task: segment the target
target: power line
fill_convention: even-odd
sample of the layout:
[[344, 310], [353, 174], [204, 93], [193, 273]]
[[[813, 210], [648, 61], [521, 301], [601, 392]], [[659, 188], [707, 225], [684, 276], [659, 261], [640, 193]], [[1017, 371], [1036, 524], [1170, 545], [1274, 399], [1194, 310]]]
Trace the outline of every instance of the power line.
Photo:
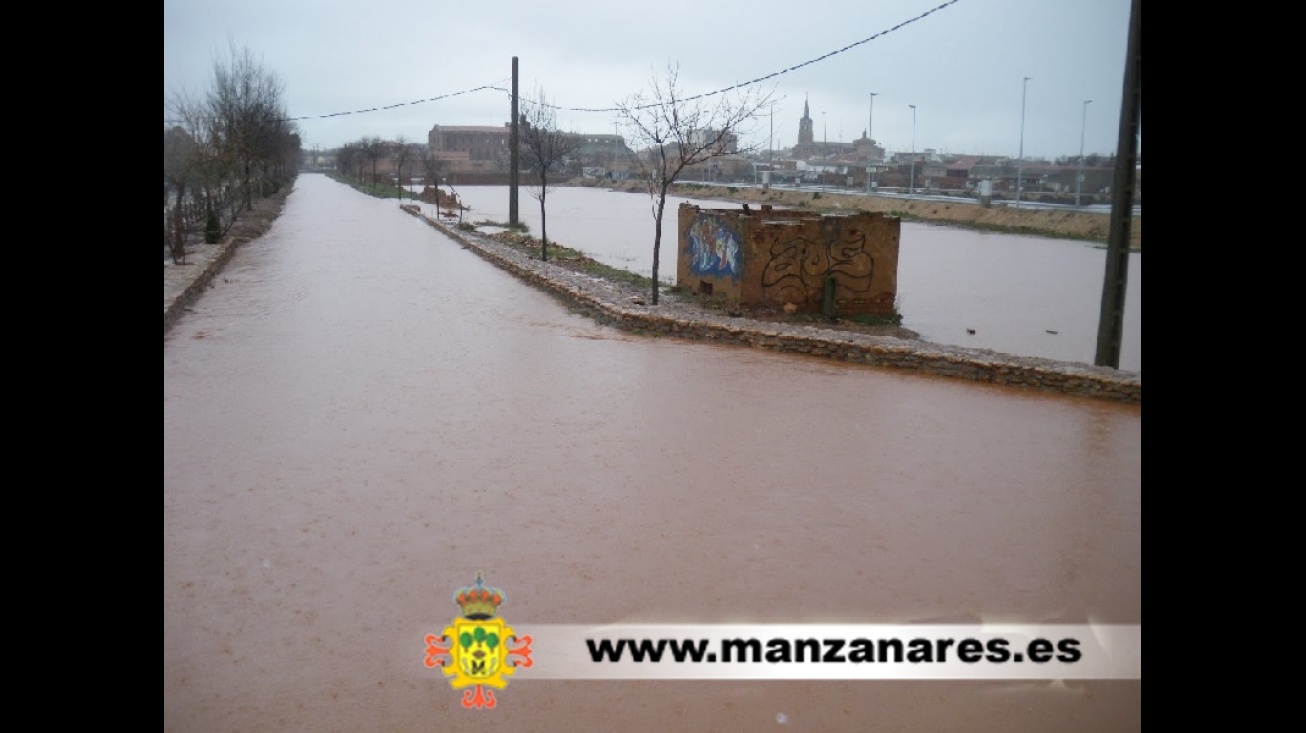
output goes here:
[[505, 78], [492, 83], [474, 88], [423, 99], [371, 108], [312, 116], [307, 116], [287, 118], [283, 121], [296, 121], [312, 119], [322, 119], [355, 114], [361, 114], [371, 112], [381, 111], [430, 102], [485, 90], [501, 90], [501, 87], [494, 86], [509, 80]]
[[[504, 91], [501, 87], [495, 85], [509, 81], [508, 77], [491, 83], [474, 88], [423, 99], [371, 108], [319, 115], [281, 118], [280, 122], [288, 122], [315, 119], [323, 119], [349, 115], [388, 110], [406, 106], [410, 106], [472, 93], [484, 90], [493, 90]], [[183, 124], [184, 120], [164, 118], [164, 123], [172, 125]]]
[[[840, 54], [901, 29], [947, 7], [955, 4], [961, 0], [948, 0], [941, 4], [914, 17], [864, 39], [782, 70], [716, 90], [686, 97], [681, 101], [691, 101], [721, 94], [775, 78]], [[386, 110], [425, 103], [485, 90], [492, 90], [511, 94], [510, 90], [495, 85], [510, 81], [507, 77], [493, 83], [461, 91], [424, 99], [371, 108], [320, 115], [287, 118], [283, 121], [296, 121], [314, 119], [321, 119]], [[543, 106], [561, 111], [578, 112], [619, 112], [623, 109], [618, 107], [599, 108], [565, 107], [545, 103]], [[636, 109], [652, 108], [657, 105], [650, 104], [631, 108]], [[527, 101], [530, 105], [540, 103]]]
[[[960, 1], [961, 0], [949, 0], [917, 16], [871, 36], [820, 56], [778, 71], [724, 88], [683, 98], [682, 101], [690, 101], [709, 97], [745, 87], [783, 75], [837, 55], [898, 30]], [[544, 105], [561, 111], [584, 112], [621, 112], [622, 108], [613, 107], [607, 108], [571, 108], [546, 104]], [[633, 107], [630, 109], [645, 109], [659, 106], [654, 104]], [[500, 88], [499, 91], [508, 91]]]

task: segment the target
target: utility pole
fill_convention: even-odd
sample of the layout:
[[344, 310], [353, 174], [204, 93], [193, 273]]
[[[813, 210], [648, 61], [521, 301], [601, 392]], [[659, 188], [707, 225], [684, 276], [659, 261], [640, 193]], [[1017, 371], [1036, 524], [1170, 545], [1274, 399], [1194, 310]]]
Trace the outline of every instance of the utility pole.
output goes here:
[[909, 195], [914, 195], [914, 183], [915, 179], [914, 174], [916, 158], [915, 149], [916, 110], [917, 106], [913, 104], [909, 105], [912, 110], [913, 123], [912, 124], [912, 141], [911, 164], [911, 172], [909, 178]]
[[1123, 320], [1129, 257], [1129, 248], [1136, 170], [1137, 145], [1141, 116], [1141, 0], [1132, 0], [1115, 170], [1112, 189], [1112, 207], [1095, 364], [1118, 369], [1123, 327]]
[[1084, 154], [1084, 139], [1086, 127], [1086, 114], [1087, 108], [1092, 100], [1084, 100], [1081, 123], [1081, 141], [1079, 154], [1075, 203], [1076, 207], [1080, 206], [1081, 200], [1082, 185], [1084, 176], [1083, 172]]
[[512, 74], [511, 106], [510, 149], [509, 224], [515, 227], [519, 224], [518, 215], [519, 142], [518, 81], [518, 57], [513, 56], [511, 68]]

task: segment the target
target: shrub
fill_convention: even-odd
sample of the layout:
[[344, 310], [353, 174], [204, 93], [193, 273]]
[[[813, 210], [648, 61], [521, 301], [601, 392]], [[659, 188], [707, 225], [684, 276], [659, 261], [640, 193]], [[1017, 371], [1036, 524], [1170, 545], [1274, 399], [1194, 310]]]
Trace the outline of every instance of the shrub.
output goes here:
[[221, 235], [221, 225], [215, 212], [210, 211], [207, 217], [205, 229], [205, 242], [208, 244], [216, 244], [220, 241]]

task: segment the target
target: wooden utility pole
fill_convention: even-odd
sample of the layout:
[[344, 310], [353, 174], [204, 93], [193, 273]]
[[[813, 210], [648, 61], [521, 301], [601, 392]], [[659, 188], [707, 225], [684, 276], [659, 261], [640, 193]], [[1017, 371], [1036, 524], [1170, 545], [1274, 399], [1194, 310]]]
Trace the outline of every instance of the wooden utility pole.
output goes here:
[[519, 224], [518, 212], [519, 139], [518, 84], [518, 57], [514, 56], [512, 60], [511, 120], [510, 145], [509, 224], [515, 226]]
[[1135, 187], [1138, 134], [1141, 117], [1141, 0], [1132, 0], [1116, 162], [1112, 190], [1112, 204], [1105, 274], [1102, 295], [1095, 364], [1118, 369], [1122, 336], [1134, 191]]

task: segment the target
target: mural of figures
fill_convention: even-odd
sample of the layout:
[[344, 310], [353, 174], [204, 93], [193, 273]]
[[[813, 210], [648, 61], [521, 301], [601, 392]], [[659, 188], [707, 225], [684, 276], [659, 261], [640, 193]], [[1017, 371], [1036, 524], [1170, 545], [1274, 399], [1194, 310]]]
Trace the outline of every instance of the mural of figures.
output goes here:
[[866, 251], [866, 233], [850, 229], [842, 241], [835, 239], [825, 242], [819, 242], [801, 236], [773, 244], [770, 250], [771, 257], [762, 274], [762, 285], [769, 300], [784, 302], [803, 303], [810, 297], [819, 298], [825, 277], [833, 274], [837, 287], [847, 293], [862, 293], [869, 290], [874, 272], [874, 260]]
[[686, 252], [690, 259], [690, 270], [697, 275], [708, 276], [739, 278], [740, 274], [739, 252], [740, 246], [738, 234], [718, 217], [699, 215], [690, 228]]

